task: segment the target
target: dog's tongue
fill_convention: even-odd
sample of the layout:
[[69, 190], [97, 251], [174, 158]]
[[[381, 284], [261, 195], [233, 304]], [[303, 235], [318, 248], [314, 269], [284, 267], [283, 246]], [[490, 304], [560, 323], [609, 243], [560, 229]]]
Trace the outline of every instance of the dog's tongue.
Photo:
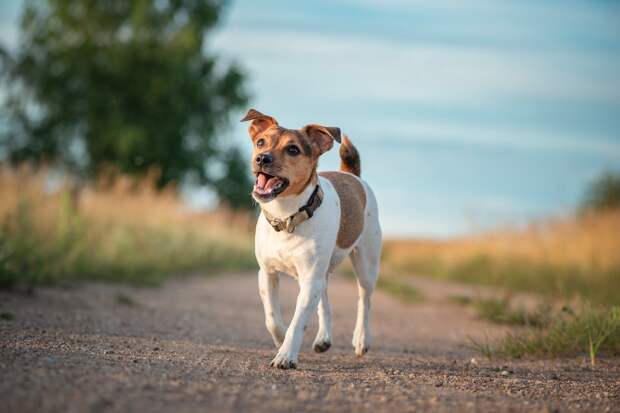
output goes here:
[[261, 172], [257, 177], [256, 183], [256, 187], [260, 192], [265, 193], [271, 192], [277, 184], [278, 185], [281, 181], [281, 179], [276, 177], [269, 177]]
[[264, 189], [267, 179], [266, 175], [259, 173], [257, 178], [256, 185], [259, 188]]
[[281, 180], [280, 179], [276, 177], [273, 177], [268, 179], [264, 187], [265, 190], [270, 192], [277, 184], [281, 182]]

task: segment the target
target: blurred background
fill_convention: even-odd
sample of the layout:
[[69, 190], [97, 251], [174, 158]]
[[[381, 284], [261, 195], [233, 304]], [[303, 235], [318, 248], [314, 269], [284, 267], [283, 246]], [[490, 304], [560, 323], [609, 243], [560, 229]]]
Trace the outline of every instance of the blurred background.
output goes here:
[[[619, 303], [620, 279], [620, 3], [608, 1], [397, 1], [317, 1], [310, 3], [276, 1], [108, 0], [4, 0], [0, 5], [0, 28], [2, 83], [0, 89], [0, 211], [3, 221], [0, 243], [0, 282], [3, 286], [28, 285], [78, 279], [97, 279], [155, 283], [169, 275], [195, 270], [208, 271], [254, 269], [252, 227], [257, 215], [250, 197], [248, 126], [237, 122], [250, 106], [277, 118], [280, 124], [296, 129], [310, 122], [341, 127], [361, 152], [363, 176], [372, 186], [379, 201], [386, 242], [383, 262], [387, 279], [418, 274], [570, 298], [578, 295], [599, 303]], [[321, 162], [321, 169], [338, 169], [337, 151], [330, 151]], [[396, 283], [385, 288], [401, 291]]]
[[[363, 155], [364, 176], [372, 185], [382, 203], [382, 223], [388, 236], [449, 237], [507, 224], [525, 223], [544, 216], [571, 213], [580, 201], [585, 186], [604, 170], [620, 167], [620, 75], [620, 41], [620, 6], [612, 2], [494, 2], [490, 1], [316, 1], [308, 6], [282, 1], [263, 1], [260, 7], [244, 1], [232, 4], [227, 22], [209, 41], [215, 49], [242, 63], [248, 73], [254, 106], [276, 116], [283, 124], [295, 127], [314, 122], [340, 126], [353, 140]], [[337, 168], [337, 154], [334, 150], [321, 164], [326, 169]], [[244, 139], [244, 124], [234, 134]]]

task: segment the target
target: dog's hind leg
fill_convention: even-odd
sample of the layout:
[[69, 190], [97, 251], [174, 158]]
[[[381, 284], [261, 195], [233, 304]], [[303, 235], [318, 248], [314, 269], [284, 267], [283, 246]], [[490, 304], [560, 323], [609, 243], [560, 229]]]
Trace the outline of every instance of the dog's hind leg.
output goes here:
[[358, 289], [359, 295], [356, 324], [353, 336], [352, 344], [357, 356], [361, 356], [367, 352], [370, 346], [369, 315], [371, 304], [371, 297], [376, 285], [379, 273], [381, 246], [381, 235], [378, 227], [374, 230], [366, 229], [362, 235], [358, 244], [353, 250], [350, 255], [351, 260], [357, 276]]
[[327, 282], [329, 279], [330, 274], [327, 274], [326, 285], [323, 291], [318, 307], [319, 327], [316, 338], [313, 343], [313, 349], [317, 352], [326, 352], [331, 346], [332, 320], [331, 313], [331, 309], [328, 298], [327, 291]]
[[280, 347], [284, 340], [286, 327], [282, 319], [278, 296], [279, 278], [279, 273], [268, 273], [262, 269], [258, 272], [259, 292], [263, 304], [265, 315], [265, 324], [272, 337], [276, 347]]

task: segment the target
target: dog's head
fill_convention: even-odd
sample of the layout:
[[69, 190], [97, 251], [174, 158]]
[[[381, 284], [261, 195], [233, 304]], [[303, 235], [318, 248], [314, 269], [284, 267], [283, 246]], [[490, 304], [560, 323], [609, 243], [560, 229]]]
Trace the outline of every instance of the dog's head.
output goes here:
[[241, 121], [252, 121], [248, 131], [253, 143], [252, 168], [256, 181], [253, 190], [253, 197], [260, 202], [268, 202], [279, 196], [294, 195], [301, 193], [314, 178], [319, 157], [333, 147], [333, 140], [340, 142], [340, 129], [335, 127], [326, 127], [318, 125], [308, 125], [299, 130], [282, 128], [273, 117], [261, 113], [251, 108]]

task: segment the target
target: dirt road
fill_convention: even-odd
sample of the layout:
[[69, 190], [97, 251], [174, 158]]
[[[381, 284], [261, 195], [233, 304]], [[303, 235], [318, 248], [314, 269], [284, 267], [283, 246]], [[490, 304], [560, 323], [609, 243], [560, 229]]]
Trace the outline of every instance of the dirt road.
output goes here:
[[[462, 287], [422, 280], [417, 283], [429, 299], [418, 304], [403, 304], [379, 291], [374, 298], [372, 320], [374, 336], [372, 351], [358, 360], [349, 345], [355, 316], [356, 291], [353, 282], [337, 277], [329, 284], [334, 316], [334, 346], [325, 354], [314, 354], [310, 347], [317, 326], [309, 325], [297, 371], [282, 371], [268, 367], [275, 349], [265, 328], [254, 275], [249, 274], [211, 278], [193, 277], [174, 281], [161, 288], [148, 289], [92, 284], [71, 288], [41, 288], [34, 296], [0, 291], [0, 412], [122, 412], [249, 411], [253, 412], [304, 411], [354, 412], [461, 411], [620, 411], [620, 360], [605, 360], [595, 368], [588, 367], [583, 358], [559, 361], [488, 361], [463, 346], [469, 336], [480, 337], [502, 333], [499, 328], [476, 319], [469, 310], [448, 302], [445, 297]], [[285, 316], [290, 317], [296, 293], [295, 283], [286, 280], [281, 287]]]

